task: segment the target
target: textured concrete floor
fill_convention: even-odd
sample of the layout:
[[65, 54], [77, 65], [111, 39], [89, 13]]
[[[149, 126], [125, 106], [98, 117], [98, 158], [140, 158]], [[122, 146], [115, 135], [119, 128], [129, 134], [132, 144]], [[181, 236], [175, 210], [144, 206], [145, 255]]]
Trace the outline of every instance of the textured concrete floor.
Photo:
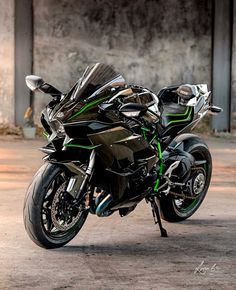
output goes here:
[[236, 143], [228, 140], [216, 139], [208, 140], [214, 160], [214, 169], [211, 187], [205, 200], [198, 212], [191, 218], [184, 222], [176, 224], [164, 223], [169, 234], [169, 238], [161, 238], [157, 229], [153, 222], [149, 206], [142, 202], [135, 211], [125, 218], [120, 218], [117, 213], [107, 218], [98, 218], [94, 216], [90, 216], [80, 234], [69, 244], [61, 249], [53, 250], [45, 250], [34, 245], [28, 237], [23, 227], [22, 214], [23, 202], [26, 189], [33, 174], [41, 164], [41, 154], [37, 149], [43, 141], [26, 141], [11, 139], [4, 139], [0, 137], [0, 289], [147, 289], [236, 289]]

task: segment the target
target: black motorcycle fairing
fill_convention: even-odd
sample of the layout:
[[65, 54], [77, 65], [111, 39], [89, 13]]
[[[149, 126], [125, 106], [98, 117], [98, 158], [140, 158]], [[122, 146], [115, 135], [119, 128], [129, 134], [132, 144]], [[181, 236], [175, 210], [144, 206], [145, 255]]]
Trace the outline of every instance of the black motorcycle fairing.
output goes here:
[[112, 166], [113, 158], [120, 160], [127, 159], [131, 162], [134, 162], [134, 153], [149, 148], [149, 144], [142, 136], [135, 134], [131, 131], [121, 126], [117, 126], [110, 129], [99, 132], [98, 133], [88, 134], [88, 137], [94, 145], [102, 144], [103, 146], [98, 148], [100, 154], [101, 154], [104, 161], [104, 165], [108, 168]]
[[64, 138], [59, 138], [57, 137], [55, 138], [47, 144], [47, 145], [40, 148], [41, 151], [47, 154], [49, 154], [53, 153], [57, 151], [61, 152], [61, 151], [63, 147]]
[[[69, 124], [65, 124], [64, 128], [68, 137], [68, 141], [61, 142], [56, 151], [48, 154], [47, 161], [55, 163], [63, 163], [79, 161], [80, 163], [84, 163], [88, 162], [91, 151], [94, 149], [97, 155], [94, 171], [94, 177], [91, 179], [97, 182], [92, 182], [96, 187], [100, 183], [99, 179], [104, 181], [104, 178], [108, 184], [107, 192], [111, 193], [114, 201], [122, 199], [125, 193], [128, 199], [139, 188], [139, 193], [145, 190], [146, 183], [144, 182], [146, 175], [153, 167], [157, 163], [158, 159], [157, 153], [151, 148], [149, 144], [141, 135], [135, 134], [130, 130], [119, 125], [124, 123], [108, 123], [90, 120], [91, 121], [83, 121]], [[56, 145], [58, 141], [56, 139], [51, 143]], [[142, 186], [137, 185], [142, 183]], [[102, 175], [100, 176], [101, 171]]]
[[[99, 158], [100, 162], [96, 164], [96, 168], [94, 171], [94, 176], [95, 184], [100, 184], [102, 180], [106, 180], [106, 185], [101, 185], [102, 188], [106, 187], [106, 189], [112, 196], [114, 201], [119, 200], [126, 194], [128, 198], [137, 188], [137, 184], [142, 182], [146, 174], [152, 169], [158, 158], [156, 153], [142, 137], [125, 128], [120, 126], [116, 126], [99, 132], [95, 132], [87, 135], [93, 145], [100, 145], [94, 150]], [[136, 182], [136, 186], [131, 186], [132, 182]], [[127, 194], [127, 190], [127, 187], [129, 194]]]
[[88, 121], [81, 121], [72, 123], [68, 123], [64, 124], [64, 128], [66, 133], [70, 138], [87, 137], [88, 134], [98, 133], [98, 132], [110, 129], [118, 126], [124, 124], [121, 122], [114, 123], [110, 123], [94, 120], [90, 120]]

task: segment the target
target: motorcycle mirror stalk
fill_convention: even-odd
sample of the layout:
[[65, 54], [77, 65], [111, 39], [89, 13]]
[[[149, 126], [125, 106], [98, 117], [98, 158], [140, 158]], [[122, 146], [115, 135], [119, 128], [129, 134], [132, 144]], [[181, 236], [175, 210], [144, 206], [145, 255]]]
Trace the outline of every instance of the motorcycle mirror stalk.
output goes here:
[[221, 108], [213, 105], [209, 107], [209, 113], [213, 115], [216, 115], [222, 112], [224, 110]]
[[45, 82], [44, 81], [41, 77], [34, 75], [28, 75], [30, 76], [26, 76], [25, 80], [27, 85], [30, 90], [34, 91], [38, 91], [46, 94], [50, 94], [53, 98], [60, 98], [62, 94], [63, 93], [51, 85]]

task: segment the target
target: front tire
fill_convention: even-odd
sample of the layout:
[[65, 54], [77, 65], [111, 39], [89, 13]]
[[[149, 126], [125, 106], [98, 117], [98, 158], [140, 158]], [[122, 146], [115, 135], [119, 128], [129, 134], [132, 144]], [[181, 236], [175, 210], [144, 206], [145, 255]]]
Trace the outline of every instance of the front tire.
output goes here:
[[[70, 176], [63, 167], [48, 163], [45, 163], [38, 171], [28, 189], [25, 200], [23, 214], [25, 228], [31, 240], [41, 247], [49, 249], [61, 247], [66, 244], [75, 237], [82, 227], [87, 217], [88, 213], [83, 207], [83, 205], [79, 208], [73, 208], [70, 204], [73, 198], [64, 190], [63, 190]], [[62, 214], [65, 213], [65, 218]]]
[[203, 165], [201, 165], [203, 171], [199, 173], [199, 177], [202, 177], [204, 171], [205, 178], [203, 187], [201, 191], [198, 195], [196, 199], [192, 200], [186, 202], [186, 201], [182, 199], [169, 194], [169, 195], [160, 198], [161, 214], [163, 219], [169, 222], [177, 222], [182, 221], [192, 216], [197, 210], [200, 206], [204, 199], [207, 193], [210, 183], [212, 171], [212, 161], [210, 153], [207, 145], [199, 138], [192, 141], [186, 143], [184, 150], [189, 153], [192, 154], [197, 161], [204, 160], [207, 162]]

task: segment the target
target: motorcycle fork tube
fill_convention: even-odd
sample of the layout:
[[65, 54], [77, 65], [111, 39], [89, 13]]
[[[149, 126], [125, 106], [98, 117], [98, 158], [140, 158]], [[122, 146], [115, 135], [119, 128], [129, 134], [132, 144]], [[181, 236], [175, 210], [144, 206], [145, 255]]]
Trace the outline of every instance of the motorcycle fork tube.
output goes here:
[[75, 197], [75, 199], [77, 199], [78, 200], [81, 194], [81, 193], [85, 187], [93, 172], [93, 170], [95, 162], [95, 150], [92, 150], [91, 154], [90, 155], [88, 167], [87, 166], [86, 174], [82, 183]]

